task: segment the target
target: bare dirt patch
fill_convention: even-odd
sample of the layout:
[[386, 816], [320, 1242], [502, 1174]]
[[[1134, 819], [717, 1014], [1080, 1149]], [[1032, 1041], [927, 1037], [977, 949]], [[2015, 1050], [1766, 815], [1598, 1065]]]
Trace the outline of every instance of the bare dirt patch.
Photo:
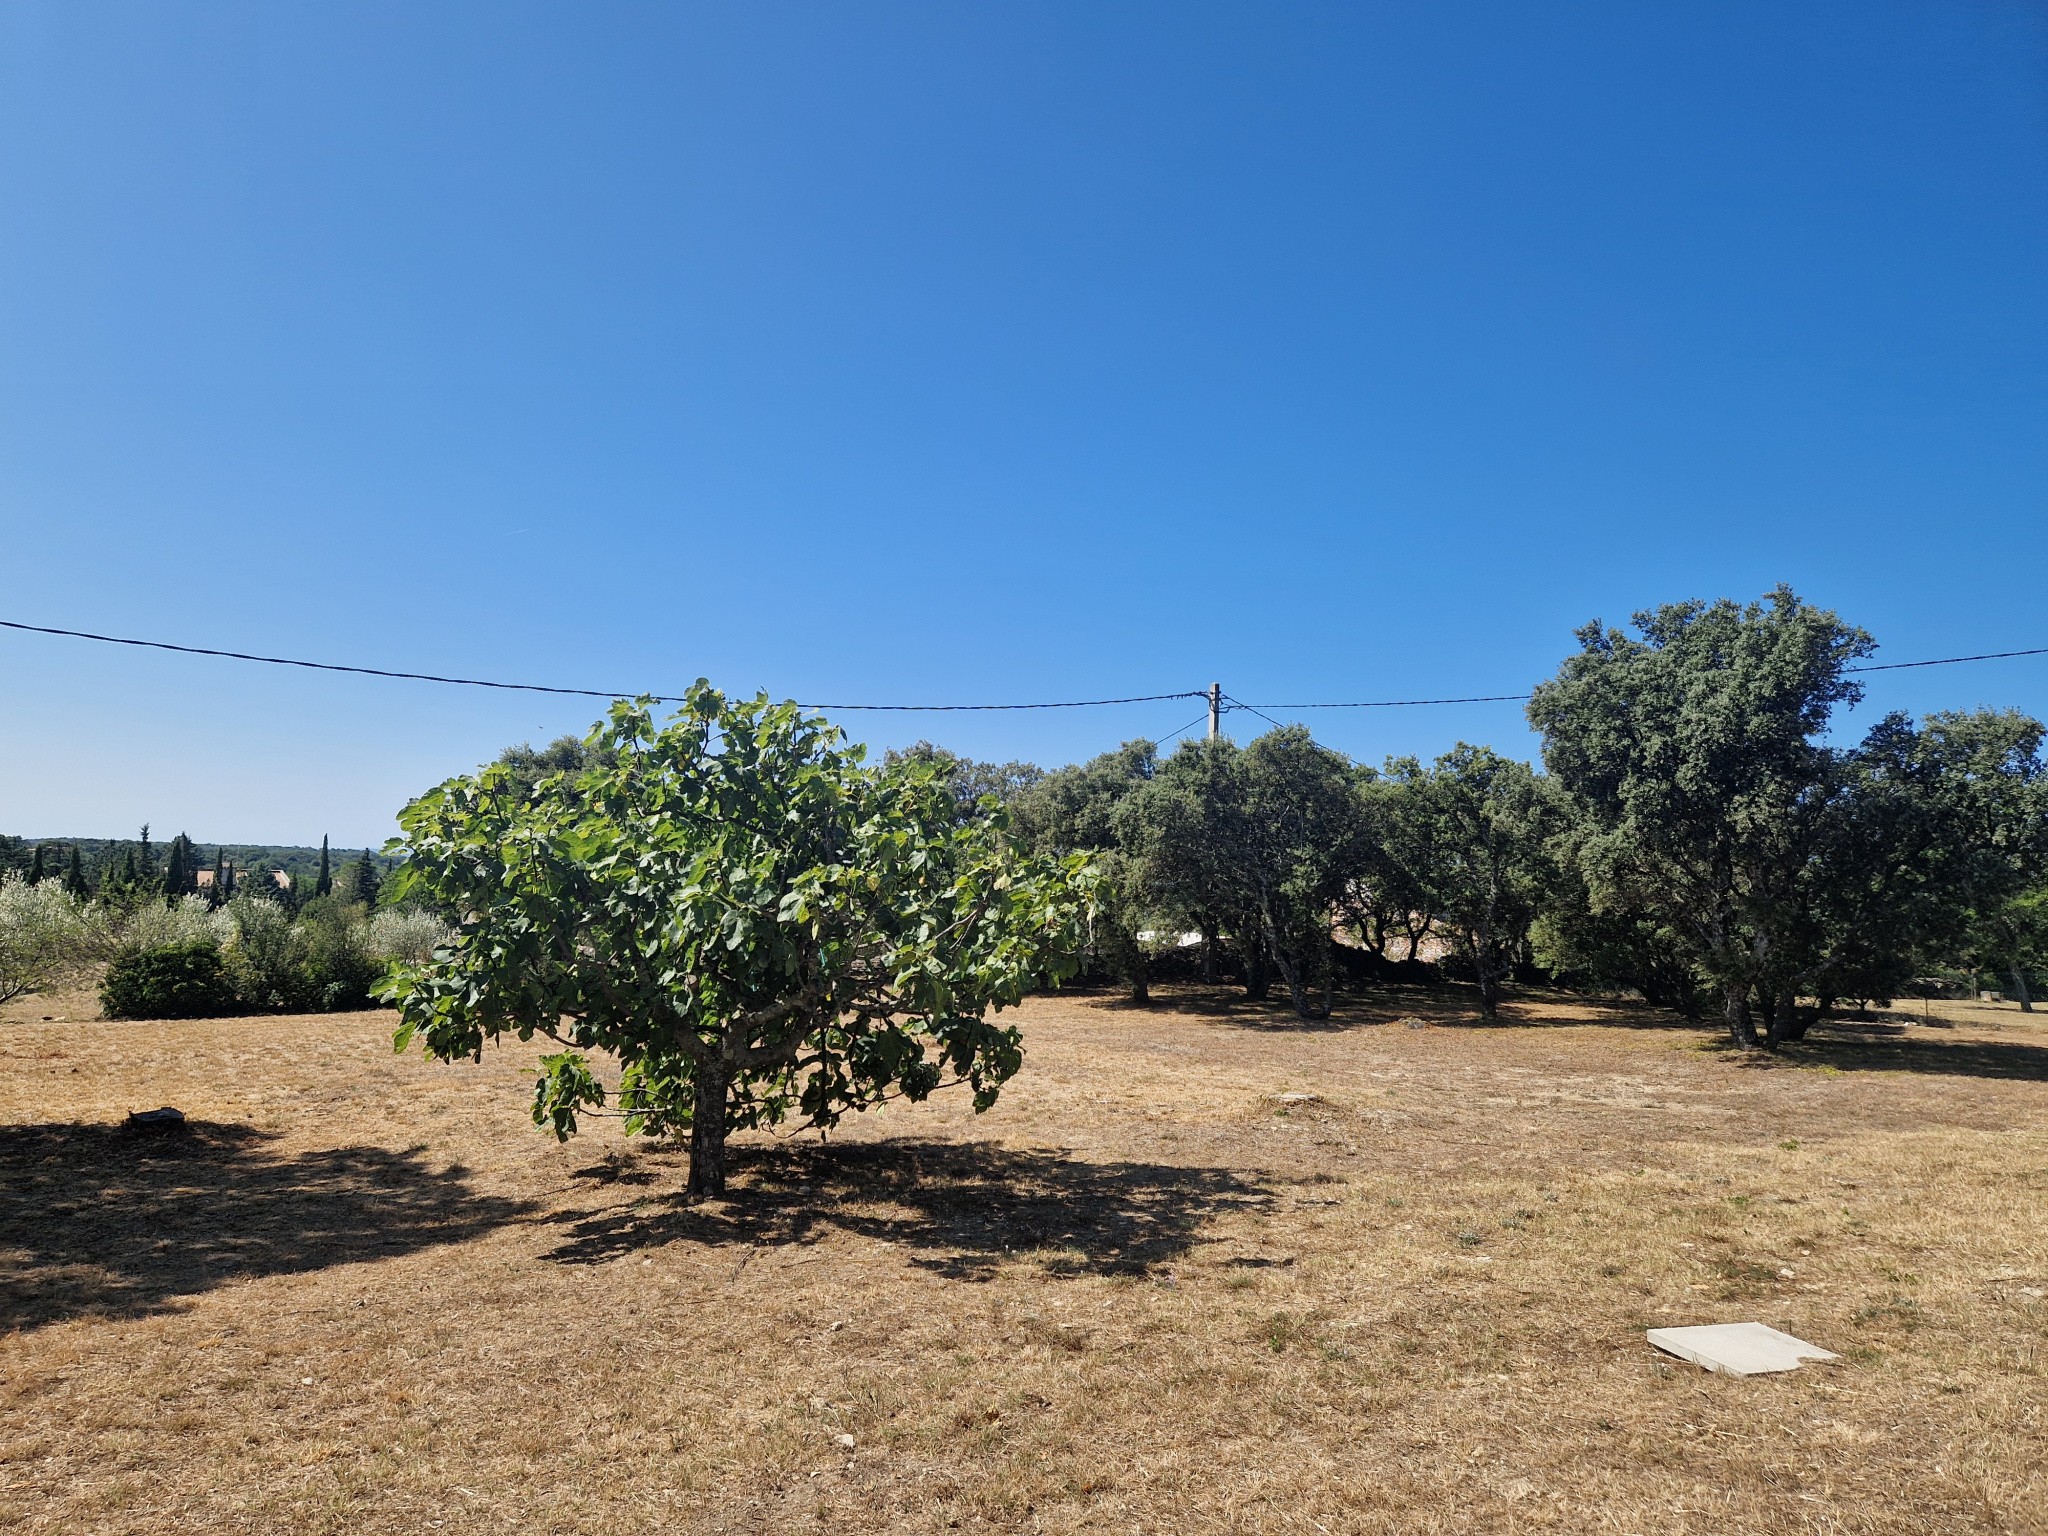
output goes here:
[[[387, 1014], [147, 1024], [98, 1022], [82, 1000], [29, 999], [0, 1012], [0, 1526], [41, 1531], [1201, 1531], [2024, 1532], [2048, 1501], [2048, 1024], [1974, 1004], [1829, 1029], [1765, 1065], [1722, 1051], [1711, 1032], [1643, 1010], [1558, 997], [1524, 998], [1482, 1027], [1455, 993], [1400, 992], [1350, 1003], [1322, 1028], [1218, 994], [1171, 997], [1144, 1011], [1074, 996], [1027, 1007], [1028, 1066], [986, 1117], [953, 1100], [869, 1117], [830, 1141], [741, 1139], [733, 1199], [687, 1207], [679, 1152], [627, 1144], [607, 1122], [562, 1148], [530, 1128], [522, 1057], [443, 1067], [391, 1056]], [[1747, 1381], [1712, 1377], [1649, 1351], [1644, 1327], [1756, 1318], [1843, 1354], [1843, 1363]], [[171, 1102], [195, 1119], [182, 1138], [124, 1134], [122, 1114]]]

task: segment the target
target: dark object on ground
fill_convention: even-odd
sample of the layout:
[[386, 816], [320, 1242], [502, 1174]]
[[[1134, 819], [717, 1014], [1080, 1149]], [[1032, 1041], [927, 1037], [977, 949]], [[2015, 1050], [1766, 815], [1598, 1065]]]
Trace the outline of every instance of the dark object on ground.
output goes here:
[[186, 1116], [181, 1110], [170, 1106], [164, 1106], [153, 1110], [128, 1113], [123, 1127], [130, 1132], [161, 1134], [182, 1132], [187, 1126]]
[[239, 1010], [236, 994], [216, 947], [204, 941], [193, 941], [122, 954], [109, 968], [101, 989], [102, 1008], [110, 1019], [175, 1019], [231, 1015]]

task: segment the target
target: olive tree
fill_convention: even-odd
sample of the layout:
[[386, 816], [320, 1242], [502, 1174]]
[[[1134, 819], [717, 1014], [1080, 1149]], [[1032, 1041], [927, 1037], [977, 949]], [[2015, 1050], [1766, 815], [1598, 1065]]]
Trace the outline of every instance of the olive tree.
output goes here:
[[1011, 839], [999, 812], [963, 822], [946, 784], [930, 767], [872, 770], [825, 720], [762, 698], [734, 702], [700, 680], [671, 721], [657, 726], [650, 701], [620, 702], [588, 739], [584, 765], [529, 781], [503, 763], [432, 789], [401, 812], [403, 880], [461, 918], [427, 963], [396, 968], [385, 994], [401, 1011], [397, 1048], [416, 1042], [439, 1060], [474, 1055], [506, 1033], [560, 1045], [540, 1060], [533, 1119], [565, 1138], [608, 1097], [590, 1053], [608, 1053], [622, 1066], [615, 1099], [629, 1133], [690, 1133], [690, 1192], [723, 1193], [728, 1133], [795, 1119], [819, 1129], [894, 1095], [920, 1100], [950, 1079], [970, 1086], [979, 1111], [1022, 1063], [1019, 1033], [988, 1018], [1042, 980], [1065, 975], [1094, 900], [1088, 859], [1031, 857]]
[[105, 948], [85, 907], [59, 883], [48, 879], [34, 884], [12, 873], [0, 876], [0, 1004], [31, 992], [44, 991], [81, 978]]

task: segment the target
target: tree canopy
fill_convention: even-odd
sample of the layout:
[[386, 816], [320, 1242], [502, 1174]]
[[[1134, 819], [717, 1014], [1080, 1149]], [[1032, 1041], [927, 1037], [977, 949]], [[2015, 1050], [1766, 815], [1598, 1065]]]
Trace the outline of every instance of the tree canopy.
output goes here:
[[1505, 983], [1522, 957], [1532, 922], [1554, 892], [1559, 876], [1549, 847], [1566, 820], [1549, 784], [1524, 763], [1503, 757], [1488, 748], [1461, 743], [1426, 769], [1413, 757], [1394, 759], [1371, 797], [1380, 864], [1399, 875], [1389, 884], [1437, 926], [1477, 983], [1483, 1014], [1494, 1017]]
[[1158, 762], [1154, 743], [1140, 739], [1083, 763], [1047, 774], [1020, 791], [1013, 805], [1017, 828], [1026, 841], [1043, 856], [1058, 857], [1091, 856], [1099, 874], [1098, 905], [1089, 943], [1098, 964], [1126, 980], [1135, 1001], [1145, 1001], [1148, 995], [1147, 960], [1139, 935], [1151, 911], [1142, 877], [1117, 829], [1118, 806], [1154, 776]]
[[1831, 747], [1824, 738], [1836, 709], [1862, 696], [1847, 668], [1874, 648], [1870, 636], [1780, 588], [1758, 605], [1679, 603], [1635, 616], [1636, 637], [1595, 625], [1580, 632], [1581, 651], [1533, 694], [1528, 713], [1544, 736], [1544, 759], [1575, 814], [1567, 851], [1594, 913], [1625, 919], [1640, 934], [1666, 936], [1719, 994], [1732, 1038], [1755, 1044], [1759, 1012], [1766, 1044], [1797, 1036], [1808, 1021], [1797, 1000], [1892, 996], [1927, 952], [1957, 951], [1964, 928], [1997, 935], [1998, 916], [2042, 878], [2040, 727], [2021, 715], [1936, 715], [1921, 729], [1903, 716], [1887, 716], [1856, 747]]
[[980, 1110], [1021, 1063], [1019, 1034], [989, 1018], [1040, 982], [1069, 974], [1094, 907], [1097, 878], [1088, 855], [1033, 856], [1011, 836], [1001, 810], [965, 820], [935, 764], [870, 769], [824, 720], [764, 698], [733, 701], [700, 681], [671, 721], [657, 727], [649, 701], [619, 704], [587, 740], [584, 765], [527, 782], [507, 763], [438, 786], [403, 811], [404, 880], [462, 916], [453, 939], [427, 964], [398, 970], [388, 992], [402, 1012], [396, 1039], [444, 1060], [474, 1054], [498, 1036], [545, 1037], [563, 1048], [541, 1059], [533, 1117], [566, 1137], [582, 1112], [609, 1102], [590, 1053], [607, 1052], [623, 1065], [615, 1096], [629, 1132], [690, 1132], [692, 1192], [723, 1192], [727, 1133], [795, 1119], [821, 1129], [895, 1094], [920, 1100], [950, 1079], [968, 1085]]
[[982, 761], [958, 755], [923, 739], [906, 748], [886, 750], [882, 761], [886, 769], [908, 764], [929, 764], [959, 803], [963, 815], [977, 815], [984, 800], [990, 798], [1002, 806], [1013, 806], [1023, 794], [1046, 777], [1045, 771], [1032, 763], [1014, 760], [1003, 763]]

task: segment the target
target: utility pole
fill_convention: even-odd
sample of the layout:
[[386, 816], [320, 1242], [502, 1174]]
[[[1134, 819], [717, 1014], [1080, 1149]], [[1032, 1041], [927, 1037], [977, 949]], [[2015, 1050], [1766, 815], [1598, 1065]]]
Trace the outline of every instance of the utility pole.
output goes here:
[[1220, 737], [1221, 690], [1220, 682], [1212, 682], [1207, 691], [1208, 703], [1208, 739], [1214, 741]]

